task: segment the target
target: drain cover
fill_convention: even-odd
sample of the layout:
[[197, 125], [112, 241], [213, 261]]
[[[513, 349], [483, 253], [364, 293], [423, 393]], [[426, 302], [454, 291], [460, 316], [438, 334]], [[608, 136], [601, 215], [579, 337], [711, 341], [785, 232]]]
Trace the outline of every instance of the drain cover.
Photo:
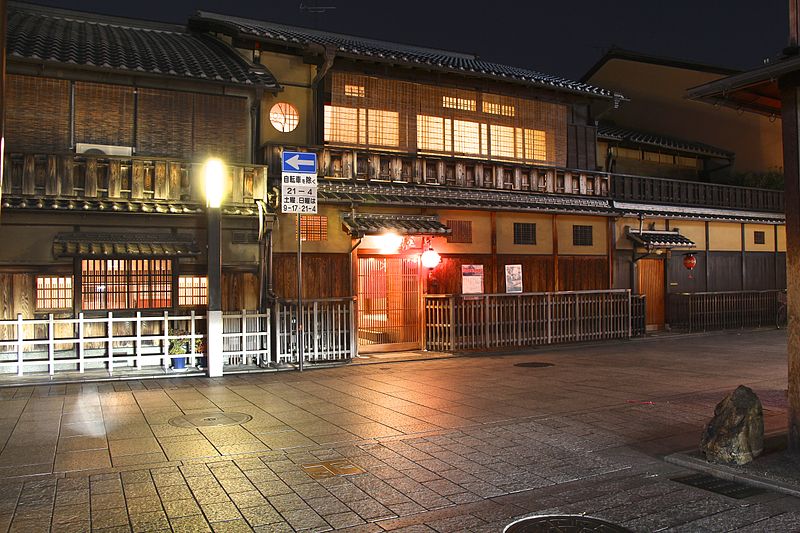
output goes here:
[[519, 367], [530, 368], [541, 368], [555, 366], [551, 363], [541, 362], [524, 362], [522, 363], [518, 363], [513, 366]]
[[554, 515], [552, 516], [540, 516], [525, 518], [511, 524], [505, 528], [504, 533], [554, 533], [558, 532], [571, 533], [597, 532], [602, 533], [631, 533], [631, 531], [621, 526], [604, 521], [599, 519], [577, 515]]
[[229, 412], [205, 413], [185, 415], [173, 418], [168, 421], [170, 425], [186, 428], [197, 427], [203, 427], [226, 426], [242, 424], [251, 420], [252, 416], [243, 413]]
[[742, 483], [718, 478], [704, 473], [698, 473], [671, 479], [673, 481], [737, 499], [742, 499], [766, 493], [766, 490], [746, 485]]
[[365, 473], [364, 470], [346, 459], [326, 461], [318, 463], [302, 464], [301, 467], [312, 479], [322, 479], [337, 476], [355, 475]]

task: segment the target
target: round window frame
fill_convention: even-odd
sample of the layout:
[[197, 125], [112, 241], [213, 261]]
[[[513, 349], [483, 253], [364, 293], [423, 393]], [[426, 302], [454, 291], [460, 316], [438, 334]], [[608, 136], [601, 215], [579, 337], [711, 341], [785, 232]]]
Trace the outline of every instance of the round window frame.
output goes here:
[[[269, 109], [269, 119], [272, 126], [275, 130], [281, 133], [290, 133], [298, 128], [300, 120], [300, 113], [296, 106], [288, 102], [277, 102]], [[280, 122], [273, 118], [275, 116], [280, 116], [284, 117], [284, 121]]]

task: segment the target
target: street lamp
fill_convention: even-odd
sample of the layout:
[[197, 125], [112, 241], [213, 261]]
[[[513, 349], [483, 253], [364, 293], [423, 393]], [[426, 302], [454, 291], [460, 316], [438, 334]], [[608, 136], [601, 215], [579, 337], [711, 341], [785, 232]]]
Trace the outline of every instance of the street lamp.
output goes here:
[[221, 205], [224, 197], [225, 185], [225, 166], [221, 160], [212, 158], [206, 161], [203, 168], [207, 211], [208, 248], [207, 253], [208, 296], [207, 323], [207, 373], [209, 377], [218, 377], [223, 375], [223, 326], [221, 296]]

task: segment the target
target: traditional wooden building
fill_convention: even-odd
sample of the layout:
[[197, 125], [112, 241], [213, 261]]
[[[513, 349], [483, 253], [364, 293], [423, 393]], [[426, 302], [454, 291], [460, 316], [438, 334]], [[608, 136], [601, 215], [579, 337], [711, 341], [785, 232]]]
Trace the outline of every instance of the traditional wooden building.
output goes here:
[[[212, 155], [225, 161], [227, 192], [222, 208], [223, 310], [272, 310], [272, 329], [255, 328], [273, 341], [246, 339], [247, 316], [237, 317], [225, 341], [246, 357], [271, 353], [266, 362], [297, 359], [296, 312], [289, 300], [297, 296], [296, 242], [303, 240], [304, 345], [310, 360], [349, 359], [357, 352], [417, 348], [453, 349], [631, 336], [633, 305], [629, 292], [647, 294], [649, 325], [665, 327], [670, 293], [772, 289], [783, 287], [782, 196], [777, 192], [616, 173], [597, 157], [598, 140], [622, 134], [597, 127], [597, 118], [625, 100], [622, 94], [593, 85], [484, 61], [474, 56], [200, 12], [184, 27], [12, 4], [9, 15], [7, 124], [0, 259], [0, 337], [28, 328], [21, 321], [35, 318], [32, 329], [52, 328], [53, 316], [107, 317], [101, 343], [108, 352], [127, 342], [140, 352], [140, 331], [135, 321], [118, 332], [111, 315], [164, 314], [160, 358], [171, 335], [169, 317], [206, 308], [206, 212], [201, 176], [203, 162]], [[316, 152], [320, 159], [319, 213], [300, 218], [278, 213], [280, 158], [284, 149]], [[82, 348], [83, 336], [68, 322], [66, 336]], [[689, 273], [683, 266], [684, 254], [692, 252], [698, 266]], [[56, 367], [54, 335], [49, 334], [50, 372]], [[19, 370], [28, 343], [15, 345]]]

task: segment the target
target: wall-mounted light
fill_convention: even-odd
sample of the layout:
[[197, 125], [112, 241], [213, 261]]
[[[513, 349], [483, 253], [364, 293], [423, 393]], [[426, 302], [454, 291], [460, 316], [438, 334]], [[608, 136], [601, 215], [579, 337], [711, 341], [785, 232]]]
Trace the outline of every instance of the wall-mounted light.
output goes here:
[[204, 168], [205, 194], [206, 194], [207, 206], [211, 208], [220, 208], [224, 195], [224, 178], [225, 170], [223, 162], [219, 159], [213, 158], [205, 161]]
[[403, 242], [403, 237], [393, 232], [388, 232], [380, 235], [379, 246], [381, 254], [394, 254], [398, 252]]

